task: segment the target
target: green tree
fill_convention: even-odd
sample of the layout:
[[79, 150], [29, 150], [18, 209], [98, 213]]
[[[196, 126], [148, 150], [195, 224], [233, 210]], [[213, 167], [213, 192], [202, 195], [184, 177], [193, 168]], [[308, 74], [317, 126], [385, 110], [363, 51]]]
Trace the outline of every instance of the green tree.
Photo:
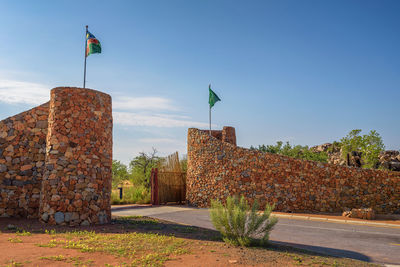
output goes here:
[[262, 152], [266, 152], [276, 154], [282, 154], [282, 147], [283, 143], [282, 141], [278, 141], [276, 145], [267, 145], [267, 146], [263, 144], [264, 145], [259, 145], [258, 148], [251, 146], [250, 149], [254, 150], [258, 150]]
[[276, 145], [259, 145], [258, 148], [251, 146], [250, 149], [255, 150], [260, 150], [258, 151], [283, 155], [295, 158], [309, 160], [314, 161], [327, 162], [328, 157], [325, 152], [314, 152], [307, 146], [296, 145], [292, 146], [289, 142], [285, 142], [284, 146], [282, 141], [278, 141]]
[[187, 170], [187, 157], [185, 154], [184, 156], [180, 161], [181, 170], [184, 172], [188, 171]]
[[113, 160], [112, 165], [112, 184], [114, 188], [118, 186], [118, 184], [125, 180], [127, 180], [129, 179], [129, 175], [127, 166], [119, 161], [115, 160]]
[[145, 187], [149, 187], [150, 185], [149, 178], [151, 173], [151, 169], [157, 167], [158, 163], [163, 159], [157, 156], [157, 150], [154, 148], [152, 148], [152, 152], [148, 153], [142, 152], [139, 153], [139, 156], [136, 156], [129, 164], [129, 166], [133, 181], [135, 185], [144, 185]]
[[360, 136], [362, 129], [356, 129], [349, 132], [347, 136], [341, 139], [342, 156], [345, 160], [348, 153], [355, 151], [362, 152], [361, 158], [362, 158], [364, 164], [363, 165], [364, 168], [379, 168], [379, 155], [385, 148], [381, 137], [377, 131], [371, 130], [368, 134]]

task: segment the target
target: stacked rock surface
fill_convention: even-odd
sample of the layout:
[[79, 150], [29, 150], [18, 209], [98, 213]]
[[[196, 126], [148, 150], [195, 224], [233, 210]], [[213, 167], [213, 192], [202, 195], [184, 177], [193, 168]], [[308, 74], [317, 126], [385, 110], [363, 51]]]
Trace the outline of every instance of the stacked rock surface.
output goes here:
[[30, 110], [16, 115], [0, 121], [0, 216], [5, 217], [18, 217], [37, 218], [38, 216], [40, 194], [42, 178], [44, 167], [49, 104], [47, 103]]
[[111, 217], [110, 205], [111, 189], [112, 143], [112, 129], [111, 96], [91, 89], [60, 87], [52, 89], [50, 102], [43, 105], [4, 120], [0, 122], [0, 216], [27, 217], [39, 217], [41, 221], [52, 224], [85, 225], [109, 222]]
[[209, 207], [211, 199], [225, 200], [228, 195], [244, 195], [251, 204], [256, 198], [262, 207], [267, 203], [276, 205], [276, 210], [292, 212], [342, 212], [344, 207], [355, 208], [370, 207], [378, 213], [400, 213], [400, 173], [389, 171], [365, 169], [297, 159], [275, 154], [261, 152], [238, 147], [233, 144], [209, 135], [208, 131], [204, 131], [192, 128], [188, 132], [187, 200], [192, 205], [202, 207]]
[[51, 224], [85, 225], [110, 222], [111, 216], [110, 204], [111, 190], [112, 144], [112, 125], [111, 96], [94, 90], [74, 88], [56, 88], [51, 91], [48, 132], [46, 142], [46, 151], [45, 170], [42, 185], [40, 212], [40, 219]]

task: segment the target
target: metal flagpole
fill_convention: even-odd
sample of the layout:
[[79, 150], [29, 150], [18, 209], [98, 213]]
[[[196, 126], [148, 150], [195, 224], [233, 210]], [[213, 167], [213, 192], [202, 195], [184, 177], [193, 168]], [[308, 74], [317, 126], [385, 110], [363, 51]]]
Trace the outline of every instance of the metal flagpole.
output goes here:
[[210, 128], [209, 133], [211, 137], [211, 106], [210, 104], [209, 113], [209, 124]]
[[87, 43], [87, 39], [88, 29], [88, 25], [86, 25], [85, 43], [85, 53], [84, 68], [84, 77], [83, 88], [85, 88], [86, 80], [86, 61], [87, 55], [86, 57]]
[[[210, 128], [209, 133], [211, 137], [211, 104], [209, 99], [209, 130]], [[210, 85], [209, 83], [209, 95], [210, 93], [211, 83]]]

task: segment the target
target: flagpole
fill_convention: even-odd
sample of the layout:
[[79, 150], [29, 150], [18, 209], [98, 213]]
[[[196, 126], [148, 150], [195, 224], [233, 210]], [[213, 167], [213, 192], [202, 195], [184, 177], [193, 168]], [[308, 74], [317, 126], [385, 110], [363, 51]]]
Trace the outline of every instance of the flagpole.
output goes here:
[[209, 132], [210, 136], [212, 135], [211, 124], [211, 110], [215, 103], [219, 101], [220, 101], [220, 99], [211, 89], [211, 84], [209, 84]]
[[88, 29], [88, 25], [86, 25], [85, 43], [85, 49], [84, 53], [85, 51], [84, 67], [84, 77], [83, 88], [85, 88], [86, 80], [86, 61], [87, 55], [86, 57], [87, 43], [87, 39]]
[[211, 137], [211, 105], [209, 108], [209, 126], [210, 128], [209, 133]]

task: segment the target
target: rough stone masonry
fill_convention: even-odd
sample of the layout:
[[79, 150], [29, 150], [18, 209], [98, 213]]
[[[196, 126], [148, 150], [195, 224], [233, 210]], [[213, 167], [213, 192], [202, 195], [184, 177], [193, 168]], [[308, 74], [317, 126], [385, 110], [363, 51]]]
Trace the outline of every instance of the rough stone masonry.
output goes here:
[[188, 133], [187, 201], [194, 206], [205, 207], [209, 206], [212, 199], [225, 200], [228, 195], [244, 195], [251, 204], [256, 198], [261, 206], [274, 203], [277, 210], [291, 212], [342, 212], [343, 210], [364, 207], [371, 208], [378, 213], [400, 213], [400, 172], [377, 170], [343, 166], [297, 159], [275, 154], [261, 152], [243, 148], [236, 146], [235, 132], [233, 127], [224, 127], [221, 133], [216, 131], [210, 136], [208, 131], [191, 128]]
[[111, 96], [91, 89], [59, 87], [51, 90], [50, 102], [30, 110], [6, 119], [0, 122], [0, 216], [7, 217], [17, 217], [38, 218], [43, 222], [51, 224], [85, 225], [109, 222], [111, 217], [110, 199], [111, 195], [112, 137], [112, 117]]

